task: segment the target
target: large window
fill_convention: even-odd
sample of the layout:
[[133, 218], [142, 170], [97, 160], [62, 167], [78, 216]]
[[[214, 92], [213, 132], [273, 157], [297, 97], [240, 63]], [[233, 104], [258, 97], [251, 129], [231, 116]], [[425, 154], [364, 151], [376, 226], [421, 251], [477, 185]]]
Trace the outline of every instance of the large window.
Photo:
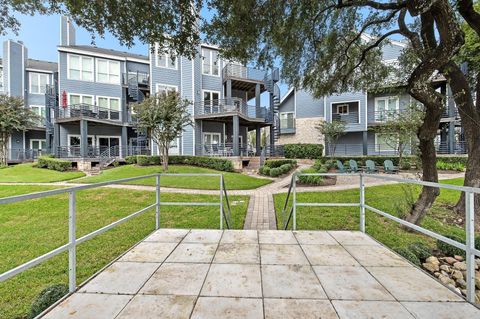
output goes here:
[[30, 72], [29, 75], [29, 81], [30, 85], [29, 88], [29, 92], [33, 94], [45, 94], [46, 90], [46, 87], [49, 83], [49, 76], [48, 74], [40, 73], [36, 73]]
[[177, 86], [164, 84], [157, 83], [156, 88], [156, 93], [159, 94], [164, 94], [170, 92], [177, 92], [178, 90]]
[[46, 109], [45, 106], [39, 105], [31, 105], [30, 107], [33, 112], [41, 118], [37, 121], [37, 125], [42, 126], [46, 125], [45, 124], [46, 113]]
[[107, 60], [101, 59], [96, 59], [97, 67], [97, 82], [115, 84], [120, 84], [120, 62], [116, 61]]
[[205, 90], [203, 91], [204, 111], [206, 113], [218, 113], [219, 100], [220, 96], [220, 92], [216, 91], [209, 91]]
[[219, 51], [205, 48], [202, 48], [202, 73], [208, 75], [210, 75], [219, 76], [220, 72], [219, 71], [219, 65], [220, 61], [218, 56], [218, 52]]
[[74, 94], [70, 94], [69, 97], [69, 105], [86, 104], [91, 105], [95, 104], [93, 102], [93, 96], [87, 95]]
[[156, 50], [156, 66], [158, 67], [174, 69], [177, 69], [177, 58], [172, 55], [172, 54], [160, 51], [157, 45]]
[[399, 109], [399, 98], [390, 96], [391, 97], [381, 97], [375, 98], [375, 122], [382, 122], [387, 120], [395, 116]]
[[280, 113], [280, 128], [283, 129], [293, 129], [294, 127], [294, 113], [292, 112], [284, 112]]
[[97, 97], [97, 104], [99, 107], [99, 114], [100, 118], [115, 120], [119, 120], [120, 118], [120, 99], [111, 97]]
[[46, 149], [46, 140], [42, 139], [31, 139], [30, 142], [30, 149], [35, 150], [39, 150]]
[[93, 58], [89, 57], [82, 56], [69, 54], [68, 57], [68, 78], [74, 80], [93, 81]]

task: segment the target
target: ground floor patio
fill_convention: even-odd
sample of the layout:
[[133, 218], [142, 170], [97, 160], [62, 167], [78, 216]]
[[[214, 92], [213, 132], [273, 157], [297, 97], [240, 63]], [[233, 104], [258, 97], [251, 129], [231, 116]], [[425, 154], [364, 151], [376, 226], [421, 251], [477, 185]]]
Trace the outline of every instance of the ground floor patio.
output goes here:
[[82, 286], [77, 291], [46, 314], [44, 318], [452, 318], [475, 318], [480, 316], [480, 311], [437, 281], [367, 235], [359, 232], [337, 231], [213, 230], [161, 229], [150, 235]]

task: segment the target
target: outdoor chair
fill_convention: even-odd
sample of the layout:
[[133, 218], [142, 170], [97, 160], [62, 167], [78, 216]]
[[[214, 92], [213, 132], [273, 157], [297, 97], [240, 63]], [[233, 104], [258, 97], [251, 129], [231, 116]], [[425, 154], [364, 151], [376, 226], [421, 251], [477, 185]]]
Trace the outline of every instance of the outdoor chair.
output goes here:
[[204, 144], [204, 151], [206, 156], [210, 155], [210, 153], [211, 153], [208, 145], [206, 144]]
[[356, 173], [361, 171], [363, 170], [359, 168], [357, 162], [354, 160], [349, 160], [349, 163], [350, 171]]
[[398, 167], [394, 166], [392, 161], [390, 160], [385, 160], [384, 163], [384, 172], [388, 174], [397, 174], [399, 171]]
[[346, 173], [350, 171], [350, 170], [345, 168], [343, 164], [340, 160], [336, 160], [336, 164], [337, 168], [340, 173]]
[[218, 156], [219, 154], [219, 149], [217, 144], [212, 144], [212, 148], [213, 154]]
[[366, 164], [365, 171], [367, 173], [377, 173], [378, 171], [378, 170], [375, 165], [375, 163], [371, 160], [367, 160], [365, 164]]

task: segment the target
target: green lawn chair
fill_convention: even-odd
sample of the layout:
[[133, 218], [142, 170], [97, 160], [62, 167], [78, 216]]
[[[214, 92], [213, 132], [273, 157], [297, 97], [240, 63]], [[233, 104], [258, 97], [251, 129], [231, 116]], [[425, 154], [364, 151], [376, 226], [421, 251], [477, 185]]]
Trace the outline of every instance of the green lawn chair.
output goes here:
[[350, 171], [356, 173], [362, 171], [362, 169], [358, 167], [358, 165], [356, 161], [354, 160], [349, 160], [349, 163]]
[[388, 174], [397, 174], [399, 171], [398, 167], [394, 166], [392, 161], [390, 160], [385, 160], [384, 163], [384, 172]]
[[368, 173], [378, 173], [378, 169], [376, 168], [375, 164], [372, 160], [368, 160], [365, 162], [366, 166], [365, 172]]
[[336, 160], [336, 164], [337, 168], [340, 173], [345, 173], [349, 172], [349, 169], [346, 169], [343, 164], [340, 160]]

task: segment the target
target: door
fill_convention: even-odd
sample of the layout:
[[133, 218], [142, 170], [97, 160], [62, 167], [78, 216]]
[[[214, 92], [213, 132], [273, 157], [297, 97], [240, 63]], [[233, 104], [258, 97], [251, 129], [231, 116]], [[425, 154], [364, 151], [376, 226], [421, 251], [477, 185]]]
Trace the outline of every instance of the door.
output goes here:
[[208, 91], [204, 90], [203, 92], [204, 106], [204, 111], [206, 114], [213, 113], [218, 113], [219, 111], [219, 101], [220, 93], [215, 91]]
[[[81, 136], [77, 135], [71, 135], [69, 136], [68, 145], [68, 156], [73, 157], [80, 157]], [[93, 142], [93, 138], [94, 137], [91, 136], [87, 137], [88, 153], [92, 152], [94, 146]]]
[[179, 138], [175, 138], [171, 143], [170, 145], [169, 152], [170, 155], [178, 155], [180, 154], [179, 149]]
[[33, 140], [34, 139], [30, 140], [30, 148], [33, 152], [34, 157], [43, 155], [42, 154], [42, 150], [46, 150], [46, 140], [37, 139]]
[[219, 152], [219, 146], [221, 139], [221, 134], [219, 133], [204, 133], [204, 147], [203, 152], [207, 155], [218, 154]]
[[120, 138], [118, 137], [98, 137], [98, 143], [97, 143], [101, 154], [107, 151], [108, 152], [104, 155], [113, 156], [119, 156], [120, 152]]

